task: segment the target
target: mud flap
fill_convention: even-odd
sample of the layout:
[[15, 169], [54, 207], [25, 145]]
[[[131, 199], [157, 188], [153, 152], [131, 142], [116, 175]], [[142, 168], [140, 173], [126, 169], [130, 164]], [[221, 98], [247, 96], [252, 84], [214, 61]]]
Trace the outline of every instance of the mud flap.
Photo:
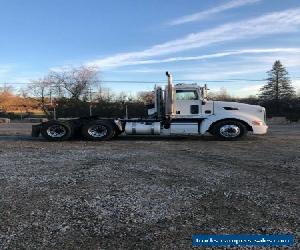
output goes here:
[[31, 136], [34, 137], [39, 137], [41, 130], [41, 125], [33, 125], [32, 128]]

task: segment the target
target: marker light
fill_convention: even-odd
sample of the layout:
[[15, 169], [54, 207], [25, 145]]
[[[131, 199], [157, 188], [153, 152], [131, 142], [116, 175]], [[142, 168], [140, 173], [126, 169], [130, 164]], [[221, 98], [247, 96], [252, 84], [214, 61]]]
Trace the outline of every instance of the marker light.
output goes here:
[[252, 120], [252, 124], [258, 126], [262, 126], [263, 125], [263, 121], [257, 120], [253, 121]]

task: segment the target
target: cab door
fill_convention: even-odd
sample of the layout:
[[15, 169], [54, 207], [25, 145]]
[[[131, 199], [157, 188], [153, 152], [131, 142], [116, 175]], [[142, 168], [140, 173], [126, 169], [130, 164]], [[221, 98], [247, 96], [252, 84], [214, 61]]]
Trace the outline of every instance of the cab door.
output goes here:
[[176, 89], [176, 115], [177, 117], [186, 116], [196, 116], [200, 114], [201, 110], [201, 104], [197, 90], [193, 89]]

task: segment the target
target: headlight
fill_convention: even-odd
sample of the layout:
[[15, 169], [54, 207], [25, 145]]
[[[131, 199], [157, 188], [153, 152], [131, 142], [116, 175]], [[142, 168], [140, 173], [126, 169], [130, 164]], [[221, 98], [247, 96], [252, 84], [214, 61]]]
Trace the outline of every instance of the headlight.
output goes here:
[[252, 121], [252, 124], [256, 126], [262, 126], [264, 124], [263, 121], [259, 120], [254, 120], [256, 121]]

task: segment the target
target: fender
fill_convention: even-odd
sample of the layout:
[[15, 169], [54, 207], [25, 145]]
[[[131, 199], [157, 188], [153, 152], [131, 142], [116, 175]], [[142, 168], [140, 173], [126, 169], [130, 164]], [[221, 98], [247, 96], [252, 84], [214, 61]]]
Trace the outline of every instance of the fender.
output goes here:
[[212, 115], [208, 116], [205, 120], [202, 121], [200, 129], [200, 134], [204, 134], [204, 133], [208, 132], [212, 124], [225, 119], [230, 119], [239, 120], [247, 124], [249, 129], [250, 127], [252, 131], [253, 130], [252, 121], [257, 120], [257, 118], [256, 117], [245, 113], [240, 112], [238, 113], [231, 113]]

